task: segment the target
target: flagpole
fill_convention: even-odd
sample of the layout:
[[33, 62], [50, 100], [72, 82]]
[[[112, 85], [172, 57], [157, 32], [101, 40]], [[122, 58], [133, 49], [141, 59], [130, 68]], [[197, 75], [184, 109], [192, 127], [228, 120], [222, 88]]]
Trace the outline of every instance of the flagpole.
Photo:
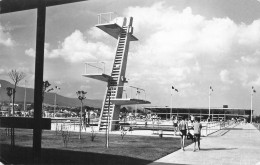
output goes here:
[[55, 90], [55, 94], [54, 105], [54, 118], [56, 115], [55, 116], [56, 113], [56, 94], [57, 92]]
[[56, 96], [57, 98], [57, 93], [60, 88], [57, 86], [56, 85], [54, 91], [55, 89], [55, 95], [54, 102], [55, 106], [54, 104], [54, 118], [56, 115], [56, 105], [57, 107], [56, 98], [57, 100]]
[[170, 115], [170, 119], [171, 121], [172, 113], [172, 97], [173, 93], [172, 90], [174, 89], [171, 89], [171, 104]]
[[253, 95], [255, 91], [256, 93], [256, 91], [252, 85], [251, 96], [251, 116], [250, 123], [252, 123], [253, 109]]
[[209, 116], [208, 114], [209, 118], [210, 121], [210, 110], [211, 112], [210, 105], [210, 94], [211, 96], [210, 91], [210, 86], [209, 89]]
[[[210, 121], [211, 109], [211, 93], [213, 90], [210, 84], [209, 89], [209, 119]], [[213, 113], [212, 115], [212, 121], [213, 119]]]
[[253, 100], [253, 90], [252, 88], [251, 95], [251, 116], [250, 123], [252, 123], [252, 106], [253, 102], [252, 104]]

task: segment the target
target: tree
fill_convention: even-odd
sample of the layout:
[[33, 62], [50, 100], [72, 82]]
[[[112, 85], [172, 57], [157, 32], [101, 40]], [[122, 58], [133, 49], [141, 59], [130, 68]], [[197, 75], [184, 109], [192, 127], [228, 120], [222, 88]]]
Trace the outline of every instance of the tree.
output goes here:
[[[12, 98], [14, 90], [14, 88], [8, 87], [6, 89], [8, 97], [10, 98], [10, 103], [11, 103]], [[10, 111], [12, 110], [8, 111], [8, 115], [10, 116], [11, 112]], [[14, 108], [14, 107], [13, 106], [13, 108]], [[9, 105], [10, 105], [10, 104], [9, 104]]]
[[15, 98], [16, 88], [18, 84], [21, 80], [25, 78], [26, 74], [24, 72], [20, 72], [16, 70], [11, 70], [8, 74], [10, 78], [11, 78], [14, 83], [13, 95], [11, 96], [13, 97], [12, 102], [12, 110], [13, 112], [12, 112], [14, 116], [14, 107]]
[[52, 88], [48, 88], [52, 85], [47, 81], [43, 81], [43, 85], [42, 94], [42, 104], [44, 100], [44, 96], [45, 92], [48, 92], [54, 89]]
[[124, 107], [120, 109], [120, 112], [125, 113], [129, 112], [128, 111], [126, 107]]

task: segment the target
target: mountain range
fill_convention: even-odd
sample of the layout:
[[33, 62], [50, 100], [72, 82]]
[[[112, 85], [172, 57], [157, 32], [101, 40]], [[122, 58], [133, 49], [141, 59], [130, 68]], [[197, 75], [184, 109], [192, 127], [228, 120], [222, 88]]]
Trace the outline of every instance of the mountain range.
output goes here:
[[[71, 98], [59, 95], [58, 93], [56, 96], [56, 102], [58, 106], [64, 106], [75, 107], [80, 106], [80, 101], [76, 98]], [[6, 101], [8, 102], [11, 100], [10, 99], [7, 94], [6, 88], [8, 87], [12, 87], [13, 89], [14, 85], [13, 84], [9, 82], [4, 80], [0, 80], [0, 102]], [[15, 103], [22, 103], [24, 102], [25, 92], [25, 88], [17, 86], [16, 91], [15, 99]], [[97, 108], [101, 108], [102, 106], [102, 100], [97, 100], [87, 99], [85, 100], [84, 101], [84, 105], [91, 107]], [[54, 105], [54, 103], [55, 93], [45, 93], [44, 98], [44, 102], [45, 104]], [[28, 103], [33, 103], [34, 101], [34, 89], [30, 88], [26, 88], [26, 101]]]

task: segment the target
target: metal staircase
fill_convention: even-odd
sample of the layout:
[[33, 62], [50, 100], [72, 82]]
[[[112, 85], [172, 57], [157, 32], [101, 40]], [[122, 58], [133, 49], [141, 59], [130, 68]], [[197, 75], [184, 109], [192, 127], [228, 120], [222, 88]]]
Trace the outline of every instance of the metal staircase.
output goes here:
[[[117, 46], [111, 74], [110, 76], [102, 73], [90, 74], [84, 74], [83, 76], [107, 82], [107, 87], [101, 111], [98, 127], [99, 130], [115, 130], [116, 126], [119, 121], [120, 105], [137, 104], [150, 104], [150, 102], [148, 101], [137, 99], [122, 99], [124, 89], [123, 89], [126, 78], [125, 77], [129, 45], [130, 41], [135, 41], [139, 40], [133, 35], [133, 29], [132, 25], [133, 19], [132, 17], [128, 18], [124, 18], [120, 25], [116, 22], [113, 22], [112, 19], [108, 22], [102, 23], [102, 13], [98, 17], [98, 22], [99, 24], [95, 26], [102, 30], [110, 35], [116, 39], [117, 39]], [[111, 15], [108, 16], [111, 18]], [[112, 101], [117, 101], [115, 102]]]
[[112, 116], [120, 115], [115, 113], [115, 109], [120, 109], [120, 106], [117, 106], [109, 101], [109, 97], [110, 95], [110, 99], [122, 98], [122, 90], [116, 86], [122, 86], [124, 82], [123, 83], [123, 79], [125, 76], [125, 69], [126, 63], [128, 51], [129, 43], [129, 38], [127, 33], [129, 27], [125, 26], [123, 26], [118, 39], [117, 48], [112, 70], [111, 77], [110, 81], [108, 82], [108, 86], [103, 104], [103, 106], [99, 123], [99, 130], [106, 130], [108, 126], [108, 122], [110, 124], [109, 128], [113, 130], [115, 127], [116, 121], [112, 119], [116, 119]]

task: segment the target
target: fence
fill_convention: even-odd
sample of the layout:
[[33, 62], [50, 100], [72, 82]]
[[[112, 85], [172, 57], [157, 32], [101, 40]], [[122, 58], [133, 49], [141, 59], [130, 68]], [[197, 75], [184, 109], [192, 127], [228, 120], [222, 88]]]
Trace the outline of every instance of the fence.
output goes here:
[[260, 132], [260, 124], [258, 123], [253, 123], [253, 124]]
[[[124, 127], [130, 127], [134, 129], [145, 130], [149, 130], [153, 131], [154, 134], [158, 133], [160, 130], [169, 131], [174, 131], [173, 125], [172, 121], [163, 120], [157, 119], [141, 119], [129, 118], [131, 119], [116, 120], [115, 124], [118, 129]], [[79, 132], [80, 123], [79, 120], [74, 119], [76, 120], [57, 121], [53, 121], [52, 125], [51, 130], [55, 130], [56, 132], [60, 132], [66, 130], [74, 132]], [[228, 122], [201, 122], [202, 126], [201, 135], [203, 136], [207, 136], [213, 133], [226, 128], [235, 123], [231, 122], [227, 121]], [[82, 124], [81, 126], [82, 128], [82, 132], [84, 132], [91, 131], [91, 129], [95, 129], [93, 131], [98, 132], [97, 127], [93, 126], [94, 124], [93, 119], [91, 122], [93, 127], [89, 128], [89, 130], [87, 130], [86, 125]], [[255, 124], [255, 127], [259, 129], [260, 128], [260, 124]], [[192, 123], [188, 124], [189, 128], [193, 127], [192, 126]]]
[[[74, 119], [72, 120], [61, 120], [63, 121], [57, 120], [53, 120], [51, 124], [51, 130], [56, 131], [56, 133], [63, 131], [64, 131], [79, 132], [80, 128], [80, 120], [78, 119]], [[87, 131], [87, 128], [86, 123], [82, 122], [81, 127], [82, 129], [81, 130], [82, 132]], [[90, 125], [93, 126], [93, 125], [97, 125], [96, 119], [91, 119], [90, 121]]]

